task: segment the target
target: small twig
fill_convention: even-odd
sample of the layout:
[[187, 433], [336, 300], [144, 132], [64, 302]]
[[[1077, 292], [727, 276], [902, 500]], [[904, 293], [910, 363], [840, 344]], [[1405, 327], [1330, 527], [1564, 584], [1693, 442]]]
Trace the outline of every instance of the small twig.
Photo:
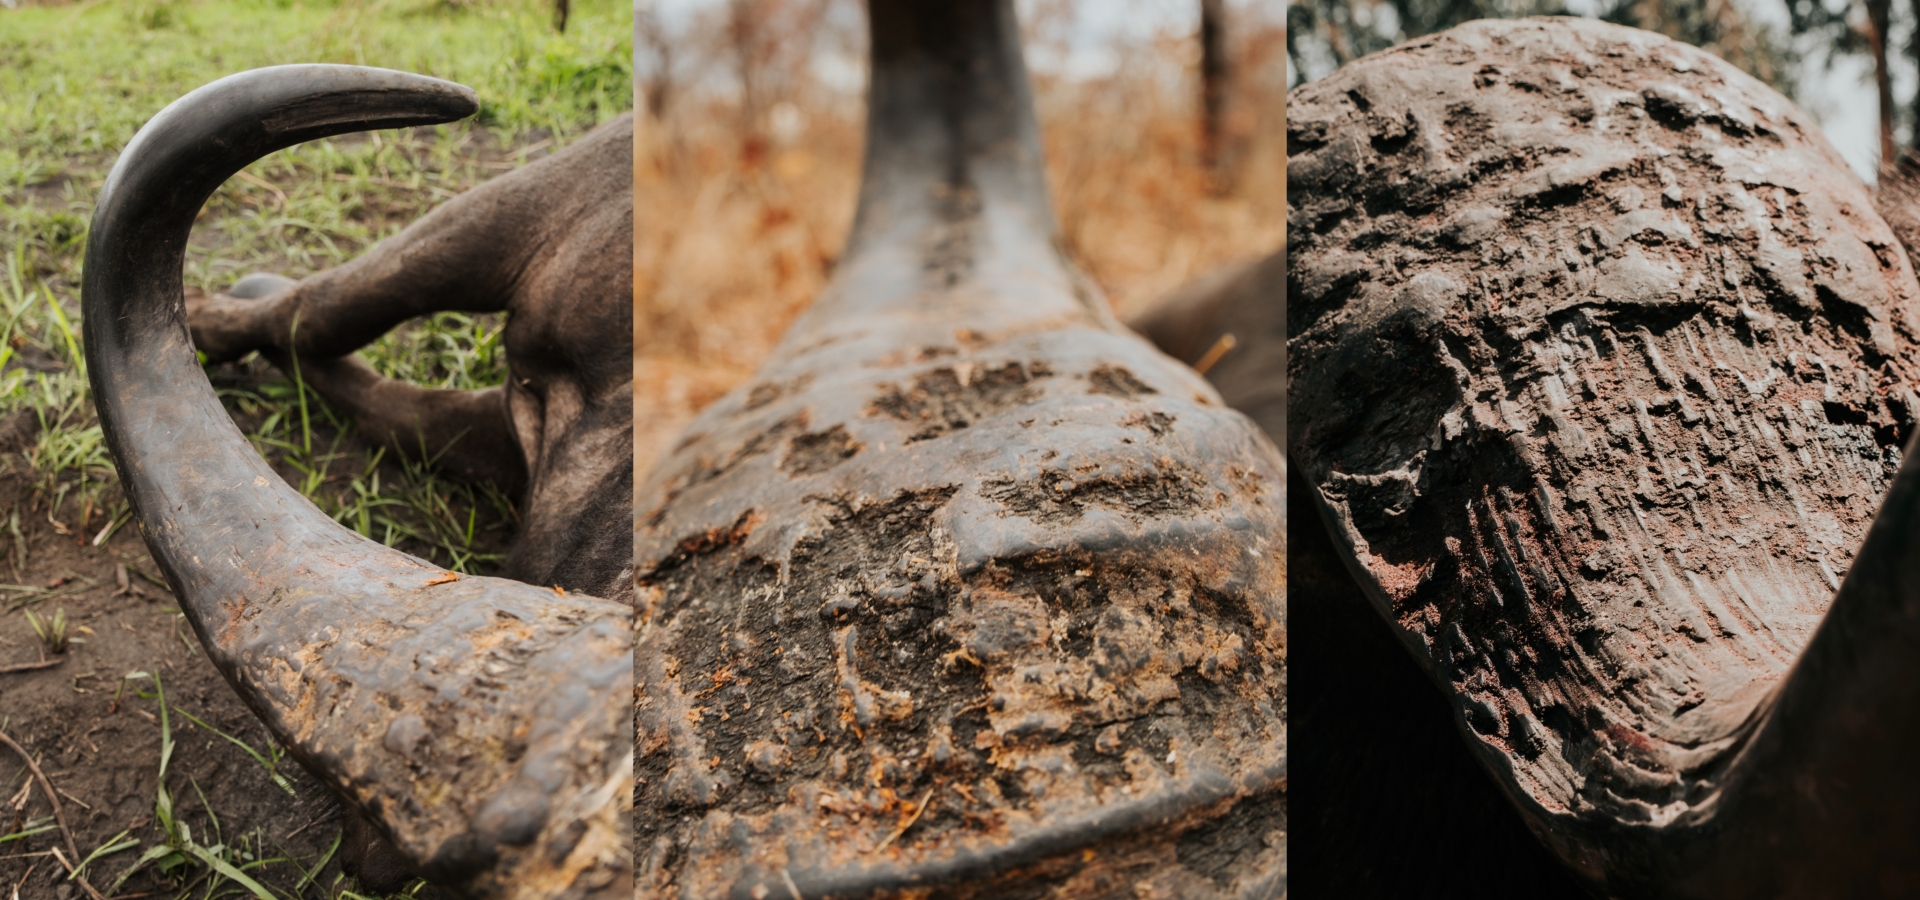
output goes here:
[[[49, 801], [69, 852], [76, 859], [83, 858], [78, 852], [59, 800], [58, 795], [51, 782], [26, 750], [4, 732], [0, 730], [0, 742], [14, 750], [22, 759], [40, 783]], [[94, 900], [104, 900], [98, 892], [81, 876], [75, 879]], [[72, 872], [72, 868], [55, 850], [55, 857]]]
[[1195, 371], [1199, 374], [1204, 375], [1230, 351], [1236, 346], [1237, 341], [1233, 334], [1228, 333], [1222, 335], [1194, 365]]
[[786, 868], [782, 868], [781, 873], [781, 877], [792, 899], [793, 900], [805, 900]]
[[913, 814], [899, 825], [888, 837], [875, 847], [872, 853], [876, 854], [885, 849], [915, 824], [925, 811], [933, 795], [937, 785], [930, 787], [917, 806]]
[[[78, 882], [89, 896], [95, 900], [104, 900], [106, 899], [83, 878], [78, 876], [76, 867], [63, 856], [57, 848], [52, 848], [52, 854], [55, 860], [61, 864], [69, 873], [69, 879]], [[77, 859], [81, 858], [76, 850], [73, 855]], [[69, 843], [71, 847], [71, 840], [69, 836]]]
[[145, 600], [153, 599], [142, 588], [131, 580], [128, 568], [123, 562], [115, 565], [115, 580], [118, 589], [109, 597], [117, 597], [130, 595]]
[[237, 177], [271, 191], [275, 196], [282, 210], [287, 206], [288, 198], [286, 194], [276, 186], [250, 173], [244, 171], [237, 173]]
[[3, 731], [0, 731], [0, 742], [12, 749], [22, 758], [29, 770], [39, 782], [48, 798], [71, 853], [78, 857], [77, 848], [73, 841], [57, 796], [51, 782], [28, 752]]
[[36, 862], [29, 865], [25, 873], [20, 880], [14, 887], [12, 893], [13, 900], [19, 900], [20, 894], [20, 890], [39, 863]]
[[319, 822], [322, 817], [316, 817], [287, 835], [287, 839], [290, 840]]
[[9, 592], [25, 590], [36, 591], [22, 598], [10, 601], [6, 612], [10, 613], [25, 606], [61, 596], [65, 596], [90, 590], [92, 585], [72, 584], [56, 590], [37, 588], [25, 588], [15, 585], [0, 585], [0, 592]]
[[43, 659], [37, 662], [16, 664], [5, 666], [0, 666], [0, 674], [6, 674], [52, 668], [59, 665], [64, 661], [64, 657], [57, 657], [53, 659]]

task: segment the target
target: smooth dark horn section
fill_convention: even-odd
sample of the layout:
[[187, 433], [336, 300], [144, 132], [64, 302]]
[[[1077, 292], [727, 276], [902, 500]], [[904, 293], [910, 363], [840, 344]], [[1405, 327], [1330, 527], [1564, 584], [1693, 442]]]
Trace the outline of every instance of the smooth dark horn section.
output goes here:
[[1195, 374], [1116, 324], [1101, 296], [1059, 256], [1011, 0], [874, 1], [868, 162], [854, 237], [833, 281], [748, 384], [706, 410], [641, 490], [635, 511], [640, 614], [636, 836], [645, 893], [684, 897], [865, 897], [931, 890], [956, 898], [1049, 890], [1067, 897], [1143, 892], [1194, 898], [1264, 898], [1283, 890], [1285, 801], [1284, 471], [1274, 445]]
[[[832, 285], [794, 326], [793, 333], [838, 334], [867, 327], [865, 316], [897, 321], [908, 316], [965, 328], [967, 316], [987, 316], [997, 323], [1091, 318], [1111, 322], [1106, 302], [1064, 265], [1056, 248], [1057, 228], [1046, 189], [1038, 132], [1012, 8], [993, 1], [910, 3], [882, 0], [869, 4], [873, 55], [863, 179], [853, 232]], [[957, 292], [968, 299], [963, 305], [950, 301]]]
[[631, 860], [625, 837], [631, 778], [626, 701], [631, 689], [631, 612], [624, 606], [496, 579], [458, 577], [340, 527], [279, 479], [234, 427], [197, 363], [185, 322], [181, 275], [187, 235], [200, 205], [225, 178], [273, 150], [324, 136], [368, 129], [451, 121], [475, 110], [473, 92], [448, 82], [379, 69], [304, 64], [256, 70], [217, 81], [177, 101], [149, 122], [123, 152], [100, 195], [87, 250], [83, 303], [90, 377], [106, 437], [144, 535], [213, 662], [292, 754], [382, 826], [424, 875], [484, 897], [630, 896]]

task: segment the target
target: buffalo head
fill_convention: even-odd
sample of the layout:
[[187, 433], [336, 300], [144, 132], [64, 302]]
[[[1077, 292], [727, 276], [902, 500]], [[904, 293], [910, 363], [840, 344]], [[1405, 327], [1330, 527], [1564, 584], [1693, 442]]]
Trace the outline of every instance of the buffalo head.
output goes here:
[[[625, 834], [632, 776], [625, 711], [631, 676], [631, 614], [627, 604], [562, 592], [530, 565], [541, 586], [492, 578], [460, 578], [340, 527], [279, 479], [239, 433], [215, 397], [196, 359], [184, 307], [181, 273], [187, 235], [200, 205], [223, 180], [257, 158], [295, 143], [352, 131], [450, 121], [475, 111], [472, 92], [444, 81], [376, 69], [313, 65], [270, 68], [236, 75], [194, 91], [154, 117], [126, 148], [101, 191], [88, 244], [83, 292], [87, 354], [102, 426], [144, 536], [212, 661], [291, 753], [384, 830], [410, 865], [431, 879], [488, 897], [624, 897], [632, 892]], [[618, 549], [611, 572], [625, 567], [624, 540], [601, 540]], [[408, 257], [418, 268], [440, 259], [423, 253]], [[543, 471], [529, 453], [535, 495]]]

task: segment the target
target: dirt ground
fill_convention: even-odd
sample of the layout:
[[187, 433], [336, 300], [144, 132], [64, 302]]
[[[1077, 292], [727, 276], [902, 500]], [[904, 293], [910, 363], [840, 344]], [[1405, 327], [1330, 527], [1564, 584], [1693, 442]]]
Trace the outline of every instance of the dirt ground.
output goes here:
[[[243, 848], [265, 863], [245, 873], [282, 897], [339, 897], [352, 886], [330, 854], [343, 828], [342, 807], [296, 763], [283, 757], [276, 768], [286, 786], [277, 786], [267, 767], [233, 742], [190, 721], [189, 715], [267, 755], [273, 741], [208, 660], [134, 527], [122, 527], [98, 547], [91, 545], [100, 524], [85, 532], [54, 519], [34, 492], [22, 449], [31, 445], [37, 426], [28, 416], [0, 416], [0, 582], [0, 730], [31, 755], [57, 792], [74, 848], [82, 859], [124, 831], [141, 843], [95, 861], [84, 874], [103, 895], [144, 852], [166, 840], [155, 819], [163, 734], [157, 686], [163, 688], [174, 747], [166, 773], [175, 813], [199, 845]], [[88, 895], [69, 881], [54, 851], [71, 859], [67, 841], [57, 828], [0, 845], [0, 897], [9, 900], [68, 900]], [[53, 811], [18, 752], [0, 744], [0, 834], [11, 834]], [[117, 898], [203, 896], [212, 870], [196, 863], [167, 873], [149, 865], [111, 894]], [[64, 608], [74, 642], [64, 654], [47, 656], [23, 613], [30, 609], [45, 620]], [[338, 479], [364, 470], [370, 449], [348, 435], [333, 469]], [[487, 550], [504, 550], [512, 525], [481, 508], [479, 527]], [[224, 367], [215, 373], [216, 384], [241, 384], [270, 374], [257, 365]], [[398, 482], [399, 466], [382, 462], [384, 480]], [[298, 472], [277, 462], [281, 475], [292, 481]], [[315, 442], [331, 444], [335, 435], [322, 429]], [[8, 671], [46, 661], [50, 667]], [[248, 895], [229, 880], [225, 889]], [[424, 887], [411, 896], [436, 896]], [[18, 535], [7, 528], [17, 514]]]
[[[0, 728], [33, 757], [59, 794], [74, 846], [83, 857], [125, 829], [143, 843], [90, 866], [90, 880], [107, 886], [160, 836], [153, 819], [162, 739], [157, 700], [115, 693], [124, 674], [139, 671], [157, 675], [170, 705], [260, 749], [270, 740], [205, 657], [168, 591], [141, 578], [158, 572], [135, 531], [124, 528], [99, 547], [57, 531], [42, 512], [20, 517], [27, 562], [8, 576], [11, 583], [59, 587], [47, 594], [12, 593], [0, 624], [0, 667], [42, 659], [40, 643], [17, 608], [26, 605], [44, 616], [64, 607], [71, 631], [81, 639], [48, 668], [0, 675]], [[242, 749], [175, 714], [169, 716], [175, 746], [169, 779], [178, 815], [200, 840], [213, 843], [250, 839], [277, 853], [277, 844], [299, 858], [313, 859], [325, 852], [340, 830], [337, 804], [294, 763], [281, 768], [297, 793], [288, 797]], [[0, 885], [22, 900], [81, 896], [52, 854], [67, 847], [58, 829], [0, 846]], [[11, 749], [0, 763], [0, 788], [8, 796], [0, 815], [9, 833], [51, 810], [41, 787], [23, 791], [30, 772]], [[9, 512], [34, 510], [25, 480], [11, 473], [0, 477], [0, 502]], [[150, 870], [124, 884], [121, 894], [170, 894], [173, 880]], [[115, 577], [118, 565], [131, 572], [130, 591], [122, 592]], [[153, 691], [152, 679], [128, 685]], [[210, 808], [223, 820], [216, 827]]]
[[[0, 627], [0, 667], [38, 661], [43, 649], [19, 608], [32, 608], [44, 617], [64, 607], [72, 634], [87, 643], [74, 645], [49, 668], [0, 675], [0, 729], [33, 756], [60, 796], [75, 849], [83, 856], [126, 829], [143, 844], [94, 864], [90, 880], [109, 886], [160, 835], [153, 822], [161, 744], [158, 700], [116, 693], [126, 672], [157, 674], [170, 705], [260, 749], [270, 740], [205, 657], [168, 591], [140, 577], [158, 573], [136, 531], [125, 527], [98, 548], [82, 538], [57, 532], [16, 472], [0, 476], [0, 503], [10, 514], [19, 510], [27, 561], [8, 575], [10, 583], [58, 588], [47, 594], [9, 593]], [[169, 717], [176, 745], [169, 780], [179, 816], [203, 842], [233, 842], [247, 829], [269, 850], [277, 843], [298, 857], [317, 858], [339, 832], [337, 805], [294, 764], [283, 766], [298, 795], [288, 797], [242, 749], [174, 714]], [[79, 896], [52, 853], [66, 844], [57, 830], [7, 844], [0, 858], [0, 884], [19, 898]], [[0, 814], [9, 833], [51, 810], [41, 787], [22, 793], [30, 774], [16, 752], [0, 764], [0, 784], [8, 799]], [[165, 892], [169, 879], [143, 874], [127, 882], [123, 892]], [[130, 591], [119, 589], [116, 567], [127, 567]], [[137, 680], [128, 687], [155, 688], [153, 680]], [[217, 831], [209, 807], [223, 819]]]

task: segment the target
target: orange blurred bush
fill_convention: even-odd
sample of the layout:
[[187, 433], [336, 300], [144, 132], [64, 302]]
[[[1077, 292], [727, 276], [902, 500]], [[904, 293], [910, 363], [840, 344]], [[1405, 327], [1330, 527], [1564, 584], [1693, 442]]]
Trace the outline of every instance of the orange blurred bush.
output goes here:
[[[864, 13], [850, 0], [734, 0], [698, 15], [683, 33], [669, 34], [643, 11], [639, 24], [641, 125], [636, 156], [636, 457], [644, 471], [700, 408], [744, 380], [829, 278], [853, 214], [862, 147]], [[1070, 77], [1041, 63], [1067, 58], [1080, 26], [1072, 0], [1037, 0], [1023, 11], [1050, 179], [1064, 250], [1102, 286], [1122, 318], [1215, 266], [1278, 249], [1284, 238], [1285, 197], [1283, 35], [1277, 7], [1266, 20], [1257, 0], [1230, 4], [1230, 43], [1235, 74], [1219, 173], [1203, 165], [1199, 121], [1198, 42], [1191, 26], [1098, 48], [1113, 65], [1093, 77]]]

